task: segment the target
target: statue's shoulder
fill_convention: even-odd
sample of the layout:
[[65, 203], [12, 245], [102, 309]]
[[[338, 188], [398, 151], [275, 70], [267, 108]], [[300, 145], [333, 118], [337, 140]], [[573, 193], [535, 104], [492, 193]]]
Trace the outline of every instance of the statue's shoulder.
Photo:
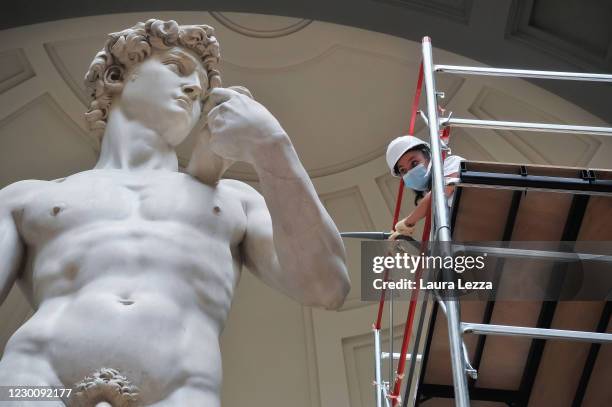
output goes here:
[[17, 206], [26, 202], [29, 198], [46, 185], [52, 181], [38, 180], [23, 180], [8, 185], [1, 189], [0, 190], [0, 206], [11, 207]]
[[219, 188], [231, 191], [239, 196], [242, 200], [246, 201], [259, 200], [263, 199], [262, 195], [252, 186], [242, 181], [231, 179], [221, 179], [218, 183]]

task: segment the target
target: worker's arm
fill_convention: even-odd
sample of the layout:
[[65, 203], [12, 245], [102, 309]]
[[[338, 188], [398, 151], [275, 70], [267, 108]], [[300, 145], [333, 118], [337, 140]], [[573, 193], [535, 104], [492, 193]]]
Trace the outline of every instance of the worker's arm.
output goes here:
[[4, 302], [17, 277], [21, 263], [24, 250], [21, 240], [18, 233], [13, 214], [15, 209], [14, 204], [16, 196], [20, 194], [20, 190], [23, 189], [23, 183], [17, 183], [0, 190], [0, 305]]
[[[398, 232], [391, 235], [391, 239], [395, 238], [399, 234], [410, 234], [413, 232], [415, 224], [426, 216], [432, 197], [432, 192], [430, 191], [419, 201], [415, 209], [405, 218], [399, 221], [395, 228]], [[454, 185], [449, 185], [444, 188], [446, 198], [451, 197], [454, 192]], [[458, 177], [458, 173], [452, 173], [444, 176], [450, 178], [454, 178]]]
[[344, 246], [336, 226], [320, 201], [312, 184], [295, 151], [289, 138], [275, 118], [261, 105], [248, 97], [226, 89], [214, 91], [220, 103], [209, 113], [209, 124], [211, 135], [211, 147], [218, 155], [232, 160], [249, 162], [256, 170], [263, 197], [254, 190], [248, 192], [244, 202], [247, 219], [246, 235], [242, 243], [242, 251], [246, 266], [265, 281], [303, 304], [335, 309], [341, 306], [350, 288], [350, 283], [346, 267], [346, 258]]

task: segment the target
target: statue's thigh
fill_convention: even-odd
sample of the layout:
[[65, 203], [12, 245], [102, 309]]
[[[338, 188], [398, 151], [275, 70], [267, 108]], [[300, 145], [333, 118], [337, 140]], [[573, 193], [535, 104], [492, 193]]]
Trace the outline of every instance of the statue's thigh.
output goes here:
[[149, 404], [148, 407], [172, 407], [176, 406], [187, 407], [199, 407], [203, 406], [210, 407], [220, 407], [219, 397], [214, 391], [205, 390], [192, 386], [184, 386], [175, 390], [166, 398], [153, 404]]
[[48, 360], [44, 358], [13, 351], [5, 354], [0, 361], [0, 386], [49, 386], [64, 387]]
[[50, 401], [41, 399], [31, 400], [15, 400], [9, 401], [7, 392], [9, 387], [14, 387], [13, 392], [17, 391], [21, 388], [33, 386], [51, 386], [59, 388], [64, 388], [49, 362], [44, 358], [32, 356], [17, 352], [9, 352], [0, 359], [0, 386], [3, 386], [0, 392], [0, 405], [8, 407], [66, 407], [63, 401]]

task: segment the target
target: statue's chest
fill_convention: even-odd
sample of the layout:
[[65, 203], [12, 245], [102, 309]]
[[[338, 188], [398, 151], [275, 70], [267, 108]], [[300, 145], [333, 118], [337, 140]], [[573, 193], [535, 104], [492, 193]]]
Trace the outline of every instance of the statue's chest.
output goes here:
[[30, 243], [48, 239], [67, 230], [86, 227], [96, 227], [101, 223], [121, 225], [133, 221], [181, 223], [199, 229], [226, 233], [239, 227], [244, 214], [241, 203], [215, 188], [208, 187], [182, 174], [173, 174], [154, 177], [131, 176], [119, 177], [112, 177], [100, 175], [68, 177], [64, 182], [51, 184], [24, 206], [19, 223], [26, 241]]

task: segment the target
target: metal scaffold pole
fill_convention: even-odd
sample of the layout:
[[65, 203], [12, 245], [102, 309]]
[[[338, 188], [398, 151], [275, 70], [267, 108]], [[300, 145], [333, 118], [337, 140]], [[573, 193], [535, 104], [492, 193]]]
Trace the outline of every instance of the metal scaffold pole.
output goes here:
[[382, 407], [382, 385], [381, 362], [381, 355], [380, 334], [380, 330], [375, 328], [374, 328], [375, 354], [375, 383], [374, 383], [376, 403], [376, 407]]
[[457, 65], [434, 65], [434, 71], [463, 75], [476, 75], [485, 76], [508, 77], [533, 78], [546, 79], [567, 80], [597, 82], [612, 82], [612, 75], [608, 74], [600, 74], [573, 72], [565, 72], [519, 69], [512, 69], [488, 67], [456, 66]]
[[[432, 172], [432, 192], [433, 202], [432, 206], [435, 222], [435, 227], [432, 240], [441, 242], [442, 250], [446, 245], [449, 253], [451, 238], [449, 217], [444, 190], [444, 185], [442, 155], [439, 138], [439, 125], [431, 39], [425, 36], [422, 42], [423, 66], [429, 124], [429, 131], [431, 150]], [[460, 312], [458, 300], [445, 300], [447, 315], [453, 381], [456, 407], [470, 407], [469, 393], [462, 350], [462, 332], [460, 324]], [[451, 277], [452, 270], [448, 270], [444, 277]]]
[[443, 126], [449, 126], [461, 128], [471, 128], [526, 131], [549, 132], [571, 134], [586, 134], [602, 136], [612, 136], [612, 127], [587, 126], [569, 125], [545, 123], [515, 122], [511, 121], [488, 120], [484, 120], [457, 118], [442, 119], [440, 123]]

